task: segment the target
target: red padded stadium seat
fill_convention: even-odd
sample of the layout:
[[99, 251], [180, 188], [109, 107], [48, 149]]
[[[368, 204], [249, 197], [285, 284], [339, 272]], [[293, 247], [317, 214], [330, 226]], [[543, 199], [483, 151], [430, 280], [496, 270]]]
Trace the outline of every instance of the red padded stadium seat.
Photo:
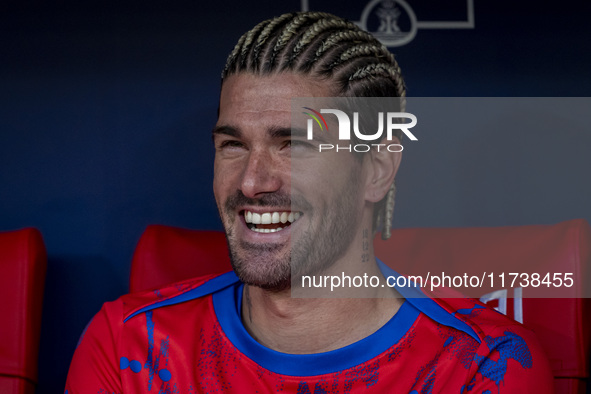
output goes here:
[[198, 276], [214, 273], [223, 273], [231, 270], [231, 268], [225, 236], [223, 232], [191, 230], [161, 225], [150, 225], [146, 229], [138, 243], [133, 257], [130, 278], [130, 292], [157, 289], [167, 284]]
[[[572, 220], [555, 225], [484, 228], [423, 228], [394, 230], [391, 239], [383, 242], [378, 235], [374, 243], [375, 255], [394, 269], [404, 274], [424, 272], [432, 267], [450, 274], [481, 273], [492, 266], [495, 273], [510, 272], [528, 267], [535, 272], [572, 272], [578, 278], [582, 278], [591, 261], [591, 230], [585, 220]], [[581, 281], [575, 281], [575, 286], [560, 294], [562, 298], [527, 298], [529, 289], [522, 289], [522, 297], [507, 291], [507, 298], [497, 296], [491, 301], [508, 305], [493, 305], [519, 320], [535, 331], [550, 360], [555, 378], [556, 393], [584, 393], [589, 375], [589, 357], [591, 353], [591, 299], [582, 297]], [[170, 283], [209, 273], [222, 273], [231, 269], [225, 237], [221, 232], [188, 230], [165, 226], [149, 226], [139, 242], [133, 259], [130, 286], [132, 292], [160, 287]], [[499, 285], [492, 290], [504, 290]]]
[[16, 231], [6, 232], [0, 232], [0, 300], [0, 315], [2, 319], [0, 326], [0, 393], [7, 394], [17, 394], [34, 393], [37, 382], [38, 360], [42, 302], [47, 260], [45, 247], [41, 235], [38, 230], [29, 228]]

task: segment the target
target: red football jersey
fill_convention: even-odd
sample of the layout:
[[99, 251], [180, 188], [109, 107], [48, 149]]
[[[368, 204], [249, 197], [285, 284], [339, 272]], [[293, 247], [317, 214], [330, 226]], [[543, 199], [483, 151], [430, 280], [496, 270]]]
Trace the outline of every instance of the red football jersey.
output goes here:
[[[232, 271], [222, 275], [193, 279], [157, 291], [127, 295], [104, 305], [82, 335], [71, 365], [66, 386], [67, 394], [96, 393], [302, 393], [472, 393], [485, 394], [508, 393], [552, 393], [552, 378], [546, 359], [533, 333], [519, 324], [471, 299], [430, 299], [421, 292], [398, 289], [406, 300], [391, 320], [369, 337], [346, 347], [325, 353], [298, 355], [280, 353], [260, 345], [243, 328], [240, 312], [243, 285]], [[383, 272], [389, 270], [380, 263]]]

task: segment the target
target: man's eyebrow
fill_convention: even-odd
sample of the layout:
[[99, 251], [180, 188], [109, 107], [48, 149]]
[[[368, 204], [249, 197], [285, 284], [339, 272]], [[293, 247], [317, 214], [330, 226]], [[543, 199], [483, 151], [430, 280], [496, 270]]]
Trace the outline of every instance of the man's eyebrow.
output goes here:
[[269, 130], [269, 133], [272, 138], [296, 137], [302, 137], [306, 136], [306, 130], [298, 128], [297, 128], [276, 127], [278, 128], [273, 128]]
[[[303, 137], [307, 135], [306, 130], [298, 128], [282, 127], [269, 128], [268, 133], [271, 138], [299, 137]], [[239, 129], [232, 126], [226, 125], [220, 125], [214, 127], [212, 131], [212, 137], [220, 134], [238, 138], [242, 137], [242, 133]]]
[[239, 138], [242, 134], [240, 130], [228, 125], [222, 125], [218, 126], [215, 126], [213, 130], [212, 131], [212, 137], [213, 137], [218, 134], [221, 134]]

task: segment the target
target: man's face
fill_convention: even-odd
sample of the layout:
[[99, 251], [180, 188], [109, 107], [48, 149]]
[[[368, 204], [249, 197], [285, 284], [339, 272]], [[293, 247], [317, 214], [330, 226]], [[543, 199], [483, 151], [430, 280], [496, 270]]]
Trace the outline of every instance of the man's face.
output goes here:
[[297, 136], [291, 134], [291, 98], [296, 97], [330, 97], [329, 84], [296, 74], [286, 73], [264, 77], [247, 74], [232, 75], [225, 80], [221, 92], [219, 117], [214, 132], [214, 143], [216, 150], [214, 173], [214, 193], [227, 235], [233, 267], [243, 282], [269, 289], [281, 290], [289, 287], [292, 270], [295, 275], [309, 274], [326, 268], [346, 252], [356, 231], [364, 202], [358, 190], [357, 182], [362, 176], [362, 162], [347, 154], [318, 154], [318, 148], [305, 139], [305, 135]]

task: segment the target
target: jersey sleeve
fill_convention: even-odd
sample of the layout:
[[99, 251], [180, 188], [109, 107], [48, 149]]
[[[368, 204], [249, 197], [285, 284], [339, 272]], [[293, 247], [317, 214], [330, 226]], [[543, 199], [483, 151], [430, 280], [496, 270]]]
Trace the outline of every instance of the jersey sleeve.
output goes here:
[[472, 369], [472, 379], [465, 387], [464, 393], [528, 393], [547, 394], [554, 393], [552, 373], [547, 358], [534, 333], [520, 326], [509, 326], [497, 328], [484, 338], [474, 358]]
[[117, 354], [118, 343], [122, 326], [122, 307], [120, 301], [115, 301], [104, 305], [100, 311], [96, 314], [82, 334], [72, 359], [66, 383], [66, 394], [104, 393], [117, 394], [122, 392], [121, 385], [119, 360]]

